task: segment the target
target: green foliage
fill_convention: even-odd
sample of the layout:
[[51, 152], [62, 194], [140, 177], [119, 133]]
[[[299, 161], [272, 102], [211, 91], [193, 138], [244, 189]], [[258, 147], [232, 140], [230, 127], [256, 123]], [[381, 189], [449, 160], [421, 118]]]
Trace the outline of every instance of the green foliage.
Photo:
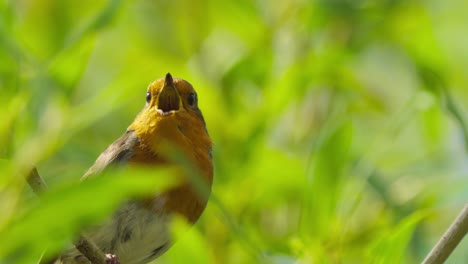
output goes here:
[[33, 263], [42, 253], [46, 249], [54, 253], [58, 252], [65, 244], [68, 238], [77, 234], [79, 230], [100, 220], [114, 210], [127, 197], [138, 197], [160, 191], [170, 186], [171, 178], [169, 172], [160, 171], [158, 179], [154, 179], [154, 171], [141, 170], [131, 174], [113, 171], [101, 176], [88, 179], [79, 184], [65, 184], [44, 193], [41, 197], [40, 203], [33, 206], [23, 205], [25, 212], [15, 212], [15, 216], [10, 223], [11, 227], [3, 230], [0, 234], [4, 239], [0, 243], [0, 255], [6, 256], [6, 262], [19, 263]]
[[405, 249], [408, 245], [409, 241], [416, 226], [425, 216], [423, 212], [417, 212], [412, 215], [407, 217], [389, 232], [382, 232], [381, 240], [377, 240], [374, 245], [371, 245], [371, 249], [369, 253], [370, 257], [368, 258], [374, 263], [401, 263], [403, 260], [403, 256]]
[[[164, 187], [169, 182], [150, 182], [144, 171], [138, 179], [102, 177], [79, 185], [75, 184], [100, 153], [123, 132], [145, 103], [146, 85], [168, 72], [193, 84], [199, 95], [199, 103], [214, 143], [215, 179], [212, 196], [207, 209], [195, 227], [184, 233], [185, 224], [177, 222], [174, 231], [181, 239], [157, 263], [419, 263], [467, 200], [466, 155], [468, 135], [465, 123], [468, 101], [468, 69], [466, 1], [390, 0], [368, 1], [321, 0], [309, 1], [210, 1], [206, 0], [184, 1], [117, 1], [0, 0], [0, 238], [0, 263], [34, 263], [45, 249], [51, 255], [66, 246], [78, 230], [101, 219], [125, 198]], [[22, 176], [30, 164], [35, 164], [51, 188], [40, 200], [33, 195]], [[468, 258], [465, 242], [456, 250], [447, 262], [459, 263]]]

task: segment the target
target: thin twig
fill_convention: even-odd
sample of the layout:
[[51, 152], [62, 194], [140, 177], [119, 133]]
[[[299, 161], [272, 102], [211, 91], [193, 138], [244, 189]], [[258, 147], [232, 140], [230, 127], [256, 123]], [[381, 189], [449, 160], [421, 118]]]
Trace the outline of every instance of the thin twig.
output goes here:
[[106, 264], [106, 259], [104, 253], [98, 248], [96, 244], [83, 235], [80, 235], [79, 239], [74, 244], [77, 249], [89, 260], [94, 264]]
[[466, 204], [461, 212], [454, 221], [445, 233], [437, 243], [426, 257], [422, 263], [423, 264], [435, 264], [444, 263], [445, 261], [450, 255], [455, 248], [468, 232], [468, 204]]
[[[468, 204], [465, 205], [457, 217], [437, 243], [428, 254], [422, 263], [425, 264], [435, 264], [444, 263], [459, 243], [466, 235], [468, 231]], [[468, 153], [468, 126], [461, 112], [446, 86], [442, 86], [441, 89], [445, 105], [450, 114], [455, 118], [459, 125], [463, 135], [465, 151]]]
[[[103, 252], [98, 248], [96, 244], [84, 236], [82, 234], [74, 244], [77, 249], [89, 260], [94, 264], [106, 264], [106, 258]], [[28, 183], [34, 192], [38, 195], [40, 195], [46, 191], [47, 191], [47, 186], [43, 179], [38, 173], [37, 169], [33, 166], [28, 174], [26, 179]]]
[[36, 167], [33, 166], [30, 170], [28, 175], [26, 179], [32, 190], [39, 196], [46, 191], [47, 191], [48, 187], [44, 180], [39, 175]]

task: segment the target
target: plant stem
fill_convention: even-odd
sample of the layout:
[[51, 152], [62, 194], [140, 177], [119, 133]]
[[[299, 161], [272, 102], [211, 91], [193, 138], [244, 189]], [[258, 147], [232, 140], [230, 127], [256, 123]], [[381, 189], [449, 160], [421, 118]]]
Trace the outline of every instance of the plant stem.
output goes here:
[[441, 238], [425, 258], [422, 264], [435, 264], [444, 263], [449, 256], [455, 248], [468, 232], [468, 204], [466, 204], [460, 213], [447, 230]]

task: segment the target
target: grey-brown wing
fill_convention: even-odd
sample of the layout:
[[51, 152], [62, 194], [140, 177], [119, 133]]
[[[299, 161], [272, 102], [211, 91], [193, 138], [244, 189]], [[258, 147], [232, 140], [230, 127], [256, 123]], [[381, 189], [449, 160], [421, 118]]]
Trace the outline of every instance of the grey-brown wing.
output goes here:
[[127, 130], [124, 134], [113, 143], [98, 157], [93, 166], [89, 168], [85, 175], [83, 176], [81, 180], [85, 180], [87, 178], [100, 173], [105, 169], [110, 166], [117, 165], [120, 163], [126, 163], [133, 155], [134, 146], [138, 143], [138, 138], [136, 135], [134, 130]]

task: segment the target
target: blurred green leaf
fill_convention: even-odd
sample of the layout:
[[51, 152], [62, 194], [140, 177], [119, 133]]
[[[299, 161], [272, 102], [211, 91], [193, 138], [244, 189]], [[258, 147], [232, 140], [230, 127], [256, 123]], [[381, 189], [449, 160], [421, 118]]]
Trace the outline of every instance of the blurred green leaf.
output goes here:
[[174, 246], [176, 250], [168, 252], [167, 254], [163, 256], [162, 261], [166, 260], [172, 263], [186, 263], [187, 260], [189, 260], [193, 263], [215, 263], [210, 255], [210, 251], [208, 246], [205, 241], [202, 234], [196, 229], [190, 229], [190, 225], [182, 220], [184, 219], [179, 219], [173, 222], [172, 227], [172, 232], [175, 239], [177, 241]]
[[412, 235], [419, 222], [428, 216], [427, 212], [420, 211], [412, 214], [404, 219], [396, 226], [390, 230], [383, 232], [379, 239], [370, 247], [369, 256], [370, 262], [375, 263], [400, 263], [403, 261], [406, 249], [410, 241]]
[[124, 199], [132, 197], [140, 197], [144, 194], [148, 194], [162, 191], [175, 183], [175, 179], [166, 171], [153, 171], [143, 170], [120, 172], [115, 170], [98, 177], [94, 177], [79, 184], [67, 184], [50, 190], [42, 195], [39, 204], [35, 204], [12, 219], [11, 227], [3, 227], [0, 233], [4, 239], [0, 242], [0, 255], [5, 256], [6, 262], [23, 263], [32, 263], [38, 258], [46, 248], [48, 254], [57, 253], [67, 243], [67, 239], [76, 235], [78, 231], [93, 224], [102, 219], [118, 206]]
[[303, 211], [303, 217], [301, 220], [301, 230], [303, 235], [307, 235], [313, 237], [317, 236], [321, 237], [327, 234], [333, 225], [333, 220], [337, 203], [340, 198], [340, 192], [342, 187], [344, 174], [343, 173], [349, 161], [349, 150], [352, 140], [352, 126], [351, 122], [346, 121], [327, 131], [329, 134], [324, 135], [312, 157], [309, 177], [310, 185], [308, 192], [304, 198], [305, 200]]

